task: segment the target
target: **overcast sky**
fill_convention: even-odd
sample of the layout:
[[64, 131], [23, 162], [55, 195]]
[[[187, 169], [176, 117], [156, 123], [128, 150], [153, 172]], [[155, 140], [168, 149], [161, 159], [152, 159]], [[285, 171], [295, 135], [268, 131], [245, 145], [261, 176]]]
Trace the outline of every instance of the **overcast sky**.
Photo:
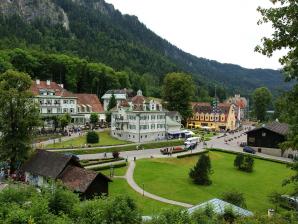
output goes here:
[[276, 69], [282, 67], [277, 60], [281, 53], [275, 54], [271, 59], [254, 52], [254, 48], [260, 41], [263, 36], [269, 36], [272, 32], [271, 25], [266, 25], [258, 26], [257, 22], [260, 16], [256, 10], [258, 6], [269, 7], [273, 4], [268, 0], [106, 0], [106, 2], [113, 4], [115, 8], [123, 13], [137, 16], [142, 23], [157, 34], [183, 50], [197, 56], [216, 60], [220, 62], [238, 64], [244, 67], [251, 68], [272, 68]]

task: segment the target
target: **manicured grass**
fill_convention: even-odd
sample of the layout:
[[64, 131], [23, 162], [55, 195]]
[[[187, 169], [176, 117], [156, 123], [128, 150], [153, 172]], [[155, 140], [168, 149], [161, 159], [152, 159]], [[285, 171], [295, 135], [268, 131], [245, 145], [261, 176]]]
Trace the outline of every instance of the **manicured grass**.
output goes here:
[[[114, 145], [127, 144], [131, 142], [117, 139], [111, 136], [110, 135], [109, 131], [105, 131], [103, 132], [98, 132], [99, 136], [99, 143], [93, 144], [87, 144], [90, 145], [93, 147], [98, 146], [107, 146]], [[46, 148], [62, 148], [81, 147], [88, 143], [86, 143], [86, 135], [83, 135], [66, 141], [47, 145]]]
[[235, 155], [221, 152], [209, 152], [214, 173], [212, 174], [211, 179], [213, 182], [211, 186], [201, 186], [193, 184], [188, 175], [189, 171], [195, 164], [198, 159], [198, 156], [179, 159], [174, 158], [164, 159], [154, 159], [138, 160], [134, 176], [136, 182], [140, 185], [144, 183], [146, 191], [166, 198], [188, 203], [197, 204], [215, 198], [220, 198], [223, 192], [236, 190], [243, 193], [247, 202], [248, 209], [255, 212], [266, 212], [268, 208], [273, 207], [268, 200], [268, 195], [274, 191], [280, 191], [286, 193], [291, 189], [290, 186], [282, 187], [281, 184], [283, 180], [294, 173], [284, 164], [255, 159], [254, 173], [247, 173], [236, 170], [233, 166]]
[[143, 215], [154, 215], [159, 213], [164, 209], [171, 209], [180, 208], [180, 207], [163, 203], [149, 198], [145, 197], [131, 189], [126, 180], [122, 179], [113, 179], [113, 182], [109, 184], [109, 196], [111, 197], [115, 197], [121, 195], [126, 195], [132, 198], [135, 202]]
[[[68, 153], [77, 154], [75, 155], [88, 154], [93, 154], [107, 152], [111, 152], [118, 151], [118, 152], [125, 151], [129, 151], [136, 150], [136, 145], [129, 145], [125, 146], [122, 146], [110, 148], [89, 149], [74, 150], [68, 151], [66, 152]], [[140, 145], [140, 149], [142, 147], [145, 149], [150, 149], [166, 147], [181, 145], [183, 144], [183, 141], [181, 140], [171, 140], [167, 141], [158, 142], [150, 143], [145, 143]], [[62, 151], [61, 151], [62, 153], [64, 152]], [[120, 155], [121, 157], [121, 152]]]
[[[125, 175], [128, 168], [128, 165], [124, 167], [114, 168], [114, 176], [123, 176]], [[110, 171], [110, 169], [106, 169], [105, 170], [101, 170], [97, 171], [100, 172], [108, 176], [110, 176], [111, 169]]]

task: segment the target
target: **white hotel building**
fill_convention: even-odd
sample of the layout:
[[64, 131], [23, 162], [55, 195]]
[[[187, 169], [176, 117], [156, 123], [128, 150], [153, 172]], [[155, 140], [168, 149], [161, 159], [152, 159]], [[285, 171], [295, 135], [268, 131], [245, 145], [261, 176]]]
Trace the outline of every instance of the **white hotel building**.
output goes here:
[[[136, 96], [129, 100], [124, 100], [111, 110], [112, 111], [111, 122], [111, 135], [119, 139], [126, 140], [134, 142], [144, 142], [165, 139], [167, 134], [168, 127], [167, 120], [170, 118], [166, 118], [167, 111], [163, 109], [161, 104], [153, 99], [149, 100], [142, 95], [142, 91], [139, 90]], [[178, 128], [180, 131], [181, 124], [178, 124]]]
[[75, 94], [68, 91], [64, 89], [63, 84], [57, 84], [56, 82], [35, 80], [32, 84], [31, 90], [34, 95], [36, 100], [39, 104], [40, 108], [40, 114], [45, 117], [56, 116], [67, 113], [71, 115], [74, 124], [84, 124], [89, 121], [91, 112], [98, 113], [99, 117], [99, 120], [104, 121], [105, 119], [105, 115], [101, 104], [98, 98], [95, 94]]

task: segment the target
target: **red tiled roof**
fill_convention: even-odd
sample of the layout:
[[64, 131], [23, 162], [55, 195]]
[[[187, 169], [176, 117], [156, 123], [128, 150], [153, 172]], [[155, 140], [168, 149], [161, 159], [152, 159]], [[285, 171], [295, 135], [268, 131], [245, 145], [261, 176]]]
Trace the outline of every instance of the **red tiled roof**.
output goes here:
[[100, 173], [82, 168], [74, 166], [68, 166], [59, 177], [65, 186], [74, 191], [84, 193], [88, 188], [91, 183], [95, 180], [98, 175], [104, 176], [106, 180], [110, 182], [111, 180], [107, 177]]
[[133, 104], [136, 105], [136, 104], [139, 105], [144, 103], [145, 99], [145, 97], [144, 96], [140, 96], [138, 95], [136, 96], [131, 99]]
[[127, 100], [122, 100], [119, 105], [119, 106], [124, 107], [129, 107], [130, 106]]
[[236, 101], [236, 105], [242, 109], [244, 109], [246, 105], [247, 104], [243, 101], [245, 100], [240, 99]]
[[56, 96], [72, 97], [73, 95], [73, 94], [60, 86], [55, 82], [51, 81], [48, 86], [46, 81], [40, 81], [39, 85], [38, 83], [37, 85], [36, 81], [33, 81], [30, 89], [34, 95], [38, 95], [40, 94], [40, 90], [50, 90], [54, 91]]
[[97, 96], [98, 95], [92, 94], [72, 94], [77, 98], [78, 102], [77, 100], [78, 105], [88, 105], [92, 106], [92, 112], [98, 112], [96, 113], [104, 112], [103, 106], [102, 105]]

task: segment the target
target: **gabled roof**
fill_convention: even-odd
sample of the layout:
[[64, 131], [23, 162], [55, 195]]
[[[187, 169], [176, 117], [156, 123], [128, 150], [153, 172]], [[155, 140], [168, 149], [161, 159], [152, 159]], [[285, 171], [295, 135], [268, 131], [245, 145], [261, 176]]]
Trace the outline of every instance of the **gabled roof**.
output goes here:
[[[196, 113], [207, 113], [211, 114], [212, 112], [212, 108], [213, 108], [211, 104], [210, 103], [202, 102], [196, 102], [198, 103], [193, 102], [192, 104], [193, 112]], [[220, 113], [226, 114], [226, 116], [229, 112], [231, 105], [232, 104], [224, 103], [219, 103], [218, 106]]]
[[35, 96], [40, 95], [40, 90], [46, 90], [55, 92], [55, 96], [68, 97], [73, 97], [73, 94], [65, 89], [60, 85], [55, 82], [51, 81], [50, 81], [48, 86], [47, 81], [39, 81], [39, 83], [38, 85], [36, 81], [32, 81], [32, 84], [30, 89]]
[[84, 193], [88, 188], [92, 182], [96, 180], [97, 178], [99, 179], [100, 177], [109, 182], [111, 182], [111, 179], [104, 175], [91, 170], [89, 170], [82, 168], [74, 166], [68, 166], [59, 177], [65, 186], [72, 190], [76, 192]]
[[215, 198], [208, 201], [190, 208], [188, 209], [188, 213], [192, 214], [194, 212], [197, 210], [206, 208], [207, 205], [211, 206], [214, 210], [215, 213], [220, 215], [223, 214], [224, 214], [226, 208], [232, 208], [232, 209], [237, 215], [244, 216], [252, 216], [253, 214], [253, 213], [240, 207], [236, 206], [232, 204], [216, 198]]
[[246, 132], [248, 133], [252, 132], [262, 129], [266, 129], [279, 134], [284, 136], [288, 134], [289, 130], [289, 125], [285, 123], [281, 123], [276, 121], [269, 123], [257, 128], [253, 129], [249, 131]]
[[68, 164], [72, 163], [78, 165], [76, 166], [81, 166], [78, 161], [76, 156], [71, 155], [67, 155], [60, 153], [51, 152], [44, 150], [37, 150], [35, 154], [23, 165], [22, 169], [24, 172], [28, 172], [33, 174], [56, 179], [60, 174], [66, 167]]
[[76, 98], [77, 96], [77, 101], [78, 105], [90, 105], [92, 108], [92, 112], [98, 112], [96, 113], [104, 112], [103, 106], [102, 105], [97, 96], [98, 95], [92, 94], [73, 94]]

